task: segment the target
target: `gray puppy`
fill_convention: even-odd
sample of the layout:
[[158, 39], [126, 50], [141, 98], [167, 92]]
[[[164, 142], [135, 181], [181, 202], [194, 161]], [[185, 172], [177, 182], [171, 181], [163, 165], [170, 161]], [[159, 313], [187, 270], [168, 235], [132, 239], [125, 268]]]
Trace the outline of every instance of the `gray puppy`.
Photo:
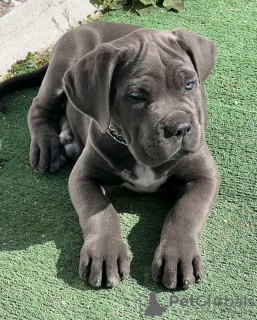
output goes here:
[[207, 113], [204, 83], [213, 68], [215, 57], [215, 47], [213, 42], [191, 31], [180, 29], [162, 31], [130, 25], [104, 22], [95, 22], [74, 29], [63, 35], [53, 49], [49, 64], [34, 72], [8, 80], [0, 85], [0, 95], [8, 91], [26, 86], [42, 84], [29, 112], [28, 121], [31, 137], [30, 159], [31, 165], [41, 171], [57, 171], [65, 162], [65, 150], [63, 146], [75, 141], [78, 149], [70, 155], [77, 157], [82, 150], [69, 178], [69, 189], [72, 202], [78, 214], [84, 237], [84, 244], [81, 251], [79, 272], [82, 279], [88, 280], [92, 286], [100, 287], [106, 277], [108, 287], [113, 287], [123, 278], [128, 277], [130, 271], [128, 251], [122, 239], [120, 220], [106, 193], [113, 186], [122, 186], [137, 192], [154, 192], [164, 188], [173, 195], [176, 190], [177, 200], [166, 217], [158, 246], [155, 252], [152, 265], [152, 277], [171, 289], [180, 286], [187, 288], [194, 283], [200, 282], [204, 275], [203, 265], [198, 245], [198, 241], [207, 217], [213, 205], [219, 189], [219, 173], [205, 142], [205, 133], [207, 121]]

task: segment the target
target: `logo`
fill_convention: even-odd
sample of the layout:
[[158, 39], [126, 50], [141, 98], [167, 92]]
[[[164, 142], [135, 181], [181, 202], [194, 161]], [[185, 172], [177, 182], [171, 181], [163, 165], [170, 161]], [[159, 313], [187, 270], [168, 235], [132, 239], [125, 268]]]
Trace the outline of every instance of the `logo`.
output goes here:
[[[177, 304], [183, 307], [209, 307], [212, 305], [218, 308], [222, 306], [231, 307], [244, 308], [255, 307], [257, 304], [257, 297], [249, 297], [245, 296], [241, 297], [234, 297], [232, 298], [226, 295], [225, 297], [218, 297], [220, 296], [211, 297], [210, 295], [206, 296], [201, 295], [196, 297], [194, 296], [186, 296], [180, 297], [176, 295], [170, 295], [169, 307], [176, 307]], [[157, 316], [162, 317], [167, 310], [167, 307], [161, 306], [157, 299], [156, 293], [152, 292], [143, 295], [137, 300], [140, 304], [140, 316], [141, 318]]]
[[[156, 293], [152, 292], [148, 293], [149, 298], [148, 299], [148, 303], [145, 301], [146, 303], [142, 303], [142, 298], [136, 300], [140, 302], [140, 315], [141, 317], [146, 316], [152, 316], [150, 317], [157, 316], [162, 316], [162, 314], [168, 309], [165, 307], [160, 305], [158, 301], [157, 300]], [[145, 300], [147, 299], [143, 299]], [[146, 306], [147, 303], [147, 307]]]

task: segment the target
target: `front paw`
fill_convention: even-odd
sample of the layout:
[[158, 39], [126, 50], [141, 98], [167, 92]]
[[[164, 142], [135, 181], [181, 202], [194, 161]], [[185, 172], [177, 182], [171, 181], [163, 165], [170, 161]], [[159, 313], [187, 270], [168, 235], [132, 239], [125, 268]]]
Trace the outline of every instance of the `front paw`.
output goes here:
[[80, 264], [79, 271], [80, 277], [84, 280], [88, 280], [91, 285], [95, 287], [99, 287], [105, 285], [108, 287], [112, 287], [116, 286], [119, 281], [129, 276], [130, 270], [129, 255], [126, 246], [121, 239], [112, 237], [105, 237], [91, 237], [88, 239], [86, 238], [80, 254]]
[[204, 271], [202, 259], [199, 251], [197, 242], [193, 239], [188, 239], [178, 240], [174, 240], [166, 240], [160, 243], [155, 252], [154, 259], [152, 265], [152, 276], [155, 281], [160, 281], [169, 289], [173, 289], [177, 287], [181, 287], [185, 290], [195, 283], [200, 283], [204, 276]]
[[30, 162], [33, 167], [42, 172], [48, 172], [46, 171], [53, 172], [58, 171], [66, 162], [66, 156], [64, 148], [60, 141], [59, 135], [53, 132], [45, 133], [40, 133], [40, 130], [37, 135], [32, 138], [30, 148]]

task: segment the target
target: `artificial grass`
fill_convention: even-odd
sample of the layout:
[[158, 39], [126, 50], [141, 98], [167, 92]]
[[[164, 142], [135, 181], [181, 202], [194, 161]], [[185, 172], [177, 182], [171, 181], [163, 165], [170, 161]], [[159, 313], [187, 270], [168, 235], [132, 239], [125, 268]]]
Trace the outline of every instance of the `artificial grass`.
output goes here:
[[[55, 174], [41, 174], [33, 170], [28, 164], [29, 136], [26, 120], [27, 111], [38, 89], [28, 89], [8, 95], [4, 100], [10, 111], [7, 115], [0, 115], [0, 320], [29, 319], [88, 320], [117, 319], [139, 319], [148, 304], [148, 292], [156, 292], [159, 303], [168, 309], [159, 319], [255, 319], [257, 314], [256, 231], [256, 214], [257, 210], [256, 187], [257, 150], [256, 146], [257, 100], [257, 66], [256, 62], [257, 30], [257, 8], [254, 1], [229, 1], [195, 0], [186, 2], [186, 9], [177, 15], [157, 7], [149, 16], [139, 16], [121, 11], [109, 13], [103, 19], [162, 29], [172, 29], [176, 27], [188, 28], [212, 39], [217, 44], [217, 59], [216, 66], [206, 84], [208, 99], [209, 118], [207, 138], [209, 146], [220, 170], [222, 182], [218, 199], [209, 217], [200, 242], [207, 277], [203, 283], [186, 290], [169, 291], [160, 284], [153, 283], [150, 273], [151, 263], [165, 216], [171, 206], [164, 195], [139, 195], [123, 191], [113, 195], [113, 202], [121, 220], [124, 238], [129, 247], [131, 260], [131, 276], [112, 290], [94, 289], [80, 280], [78, 276], [79, 253], [83, 242], [78, 220], [69, 198], [67, 181], [72, 164]], [[200, 296], [211, 297], [211, 306], [183, 306], [179, 304], [170, 307], [170, 295], [177, 295], [179, 299]], [[214, 305], [215, 298], [225, 296], [234, 299], [234, 306]], [[235, 306], [235, 298], [254, 298], [254, 306]]]

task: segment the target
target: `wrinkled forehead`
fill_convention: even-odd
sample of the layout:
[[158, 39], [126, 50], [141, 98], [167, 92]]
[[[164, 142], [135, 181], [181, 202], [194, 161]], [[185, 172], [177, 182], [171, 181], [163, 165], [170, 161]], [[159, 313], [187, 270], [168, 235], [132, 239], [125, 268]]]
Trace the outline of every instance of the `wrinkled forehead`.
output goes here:
[[147, 31], [145, 34], [143, 30], [139, 30], [137, 36], [136, 33], [130, 43], [128, 36], [128, 52], [126, 58], [119, 66], [120, 86], [125, 82], [127, 85], [136, 83], [137, 85], [144, 84], [144, 86], [151, 86], [158, 82], [163, 81], [167, 82], [170, 79], [176, 77], [178, 73], [187, 74], [187, 77], [193, 77], [196, 73], [192, 61], [188, 55], [179, 45], [174, 34], [168, 31], [160, 31], [154, 30], [151, 32]]

